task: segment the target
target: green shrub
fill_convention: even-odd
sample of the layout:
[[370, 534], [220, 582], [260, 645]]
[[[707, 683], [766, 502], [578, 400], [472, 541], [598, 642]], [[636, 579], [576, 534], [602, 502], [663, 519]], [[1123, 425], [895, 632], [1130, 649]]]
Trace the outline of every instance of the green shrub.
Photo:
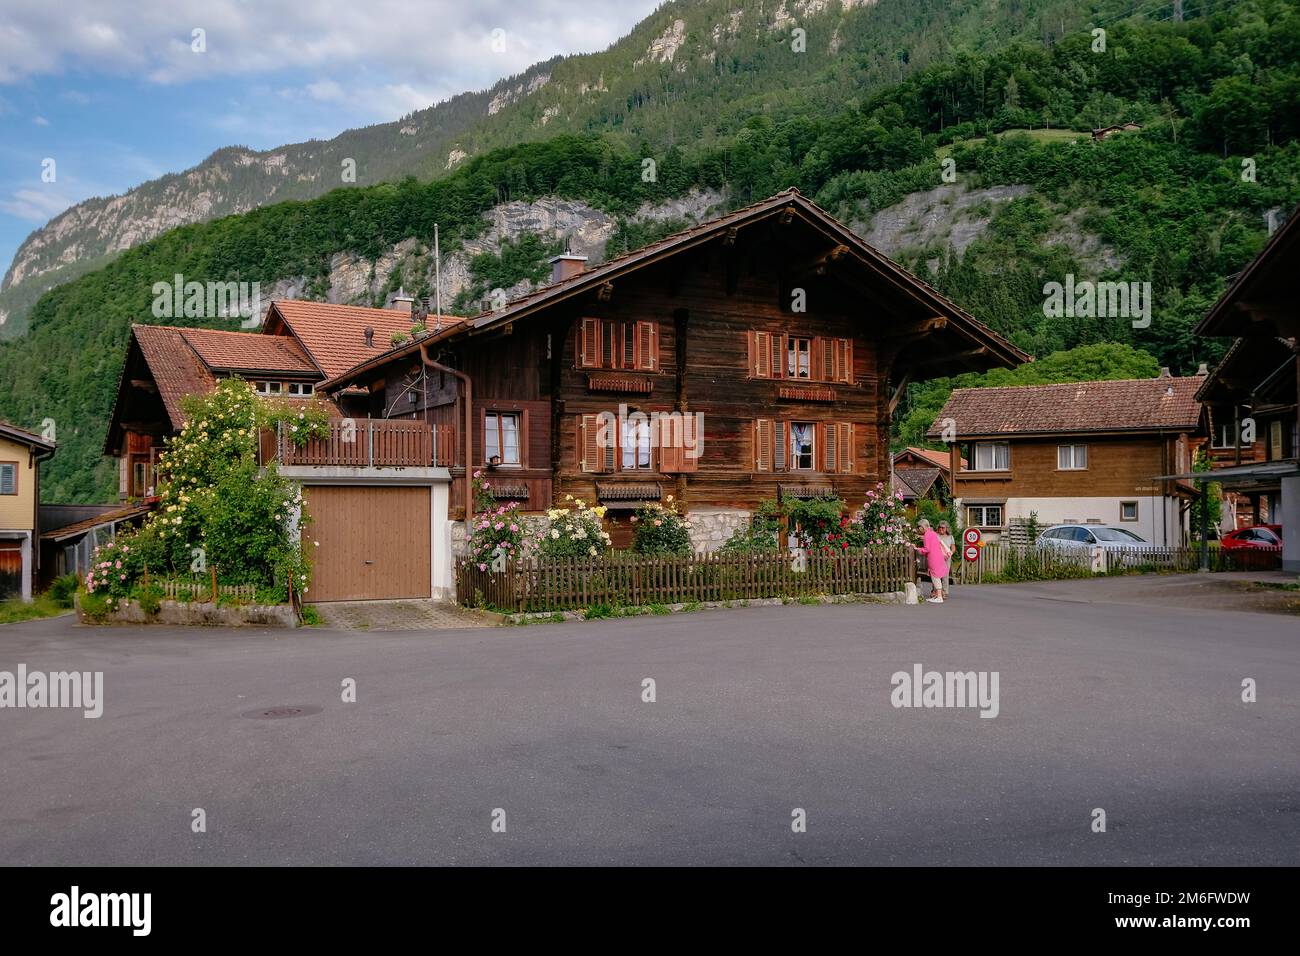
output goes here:
[[544, 558], [596, 557], [605, 553], [610, 547], [610, 535], [603, 530], [602, 523], [606, 510], [603, 506], [587, 507], [583, 500], [567, 495], [565, 501], [573, 503], [570, 507], [550, 509], [547, 513], [551, 526], [542, 531], [537, 540], [538, 552]]
[[594, 620], [615, 617], [614, 609], [605, 604], [597, 604], [586, 609], [583, 615], [585, 620]]
[[741, 553], [745, 554], [771, 552], [780, 549], [779, 541], [782, 513], [781, 506], [774, 498], [762, 501], [751, 517], [749, 526], [733, 533], [720, 550], [725, 553]]
[[113, 608], [116, 599], [102, 591], [96, 592], [81, 591], [79, 602], [81, 612], [89, 620], [100, 623], [107, 619], [108, 615]]
[[147, 586], [140, 585], [134, 588], [131, 593], [131, 599], [136, 602], [145, 613], [150, 616], [157, 615], [161, 609], [161, 603], [163, 596], [162, 589], [152, 583]]
[[631, 520], [635, 525], [632, 551], [639, 554], [689, 556], [693, 553], [689, 532], [691, 523], [681, 515], [673, 501], [673, 496], [669, 495], [664, 505], [654, 502], [648, 503], [636, 511]]
[[60, 607], [65, 608], [72, 608], [74, 598], [79, 582], [76, 574], [68, 574], [56, 578], [51, 584], [49, 591], [49, 596], [54, 603]]

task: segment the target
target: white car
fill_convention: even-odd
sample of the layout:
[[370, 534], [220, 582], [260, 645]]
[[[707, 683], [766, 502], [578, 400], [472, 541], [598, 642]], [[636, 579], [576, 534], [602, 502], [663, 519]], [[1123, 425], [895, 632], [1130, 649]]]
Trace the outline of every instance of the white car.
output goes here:
[[1097, 548], [1107, 551], [1121, 552], [1120, 559], [1124, 565], [1155, 564], [1166, 563], [1172, 559], [1172, 553], [1170, 549], [1150, 544], [1138, 535], [1124, 528], [1095, 524], [1062, 524], [1051, 526], [1040, 533], [1036, 541], [1037, 546], [1057, 548], [1070, 551], [1085, 549], [1091, 552]]

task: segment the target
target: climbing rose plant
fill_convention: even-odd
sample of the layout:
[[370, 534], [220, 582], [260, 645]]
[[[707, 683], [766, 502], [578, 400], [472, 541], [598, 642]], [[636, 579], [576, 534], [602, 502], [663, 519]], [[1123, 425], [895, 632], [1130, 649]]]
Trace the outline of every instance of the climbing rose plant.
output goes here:
[[876, 487], [868, 492], [863, 508], [855, 514], [852, 523], [857, 526], [853, 538], [855, 545], [866, 547], [906, 544], [910, 542], [912, 531], [901, 492], [890, 492], [883, 483], [877, 483]]
[[602, 521], [607, 509], [602, 506], [588, 507], [583, 500], [566, 495], [565, 501], [573, 503], [568, 507], [549, 509], [547, 515], [551, 525], [542, 531], [537, 539], [538, 551], [542, 557], [594, 557], [605, 553], [610, 545], [610, 535], [603, 530]]
[[688, 556], [693, 553], [689, 532], [691, 527], [691, 522], [682, 516], [670, 494], [662, 505], [656, 502], [648, 503], [637, 510], [631, 519], [634, 529], [632, 549], [635, 553], [653, 555], [677, 555]]
[[517, 560], [525, 557], [531, 543], [528, 538], [518, 502], [496, 503], [489, 493], [490, 483], [483, 479], [481, 470], [473, 474], [473, 487], [476, 513], [472, 517], [468, 554], [471, 561], [482, 571], [490, 570], [499, 552], [508, 560]]

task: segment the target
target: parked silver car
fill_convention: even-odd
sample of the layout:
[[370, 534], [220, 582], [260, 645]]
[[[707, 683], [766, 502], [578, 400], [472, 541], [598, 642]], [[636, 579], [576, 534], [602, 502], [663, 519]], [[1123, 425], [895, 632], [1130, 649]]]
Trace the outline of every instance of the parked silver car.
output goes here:
[[1116, 554], [1108, 554], [1107, 566], [1122, 565], [1131, 566], [1169, 563], [1174, 555], [1171, 549], [1151, 544], [1128, 529], [1098, 524], [1061, 524], [1051, 526], [1041, 532], [1035, 543], [1040, 547], [1050, 547], [1072, 552], [1084, 549], [1090, 552], [1097, 548]]

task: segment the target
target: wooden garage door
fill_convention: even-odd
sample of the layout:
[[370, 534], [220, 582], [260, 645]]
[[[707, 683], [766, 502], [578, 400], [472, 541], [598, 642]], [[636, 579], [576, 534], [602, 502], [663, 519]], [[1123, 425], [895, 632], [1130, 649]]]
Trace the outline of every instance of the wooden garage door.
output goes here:
[[309, 486], [303, 489], [311, 522], [304, 530], [304, 542], [315, 563], [309, 598], [311, 602], [430, 597], [430, 490], [426, 487], [409, 488]]

